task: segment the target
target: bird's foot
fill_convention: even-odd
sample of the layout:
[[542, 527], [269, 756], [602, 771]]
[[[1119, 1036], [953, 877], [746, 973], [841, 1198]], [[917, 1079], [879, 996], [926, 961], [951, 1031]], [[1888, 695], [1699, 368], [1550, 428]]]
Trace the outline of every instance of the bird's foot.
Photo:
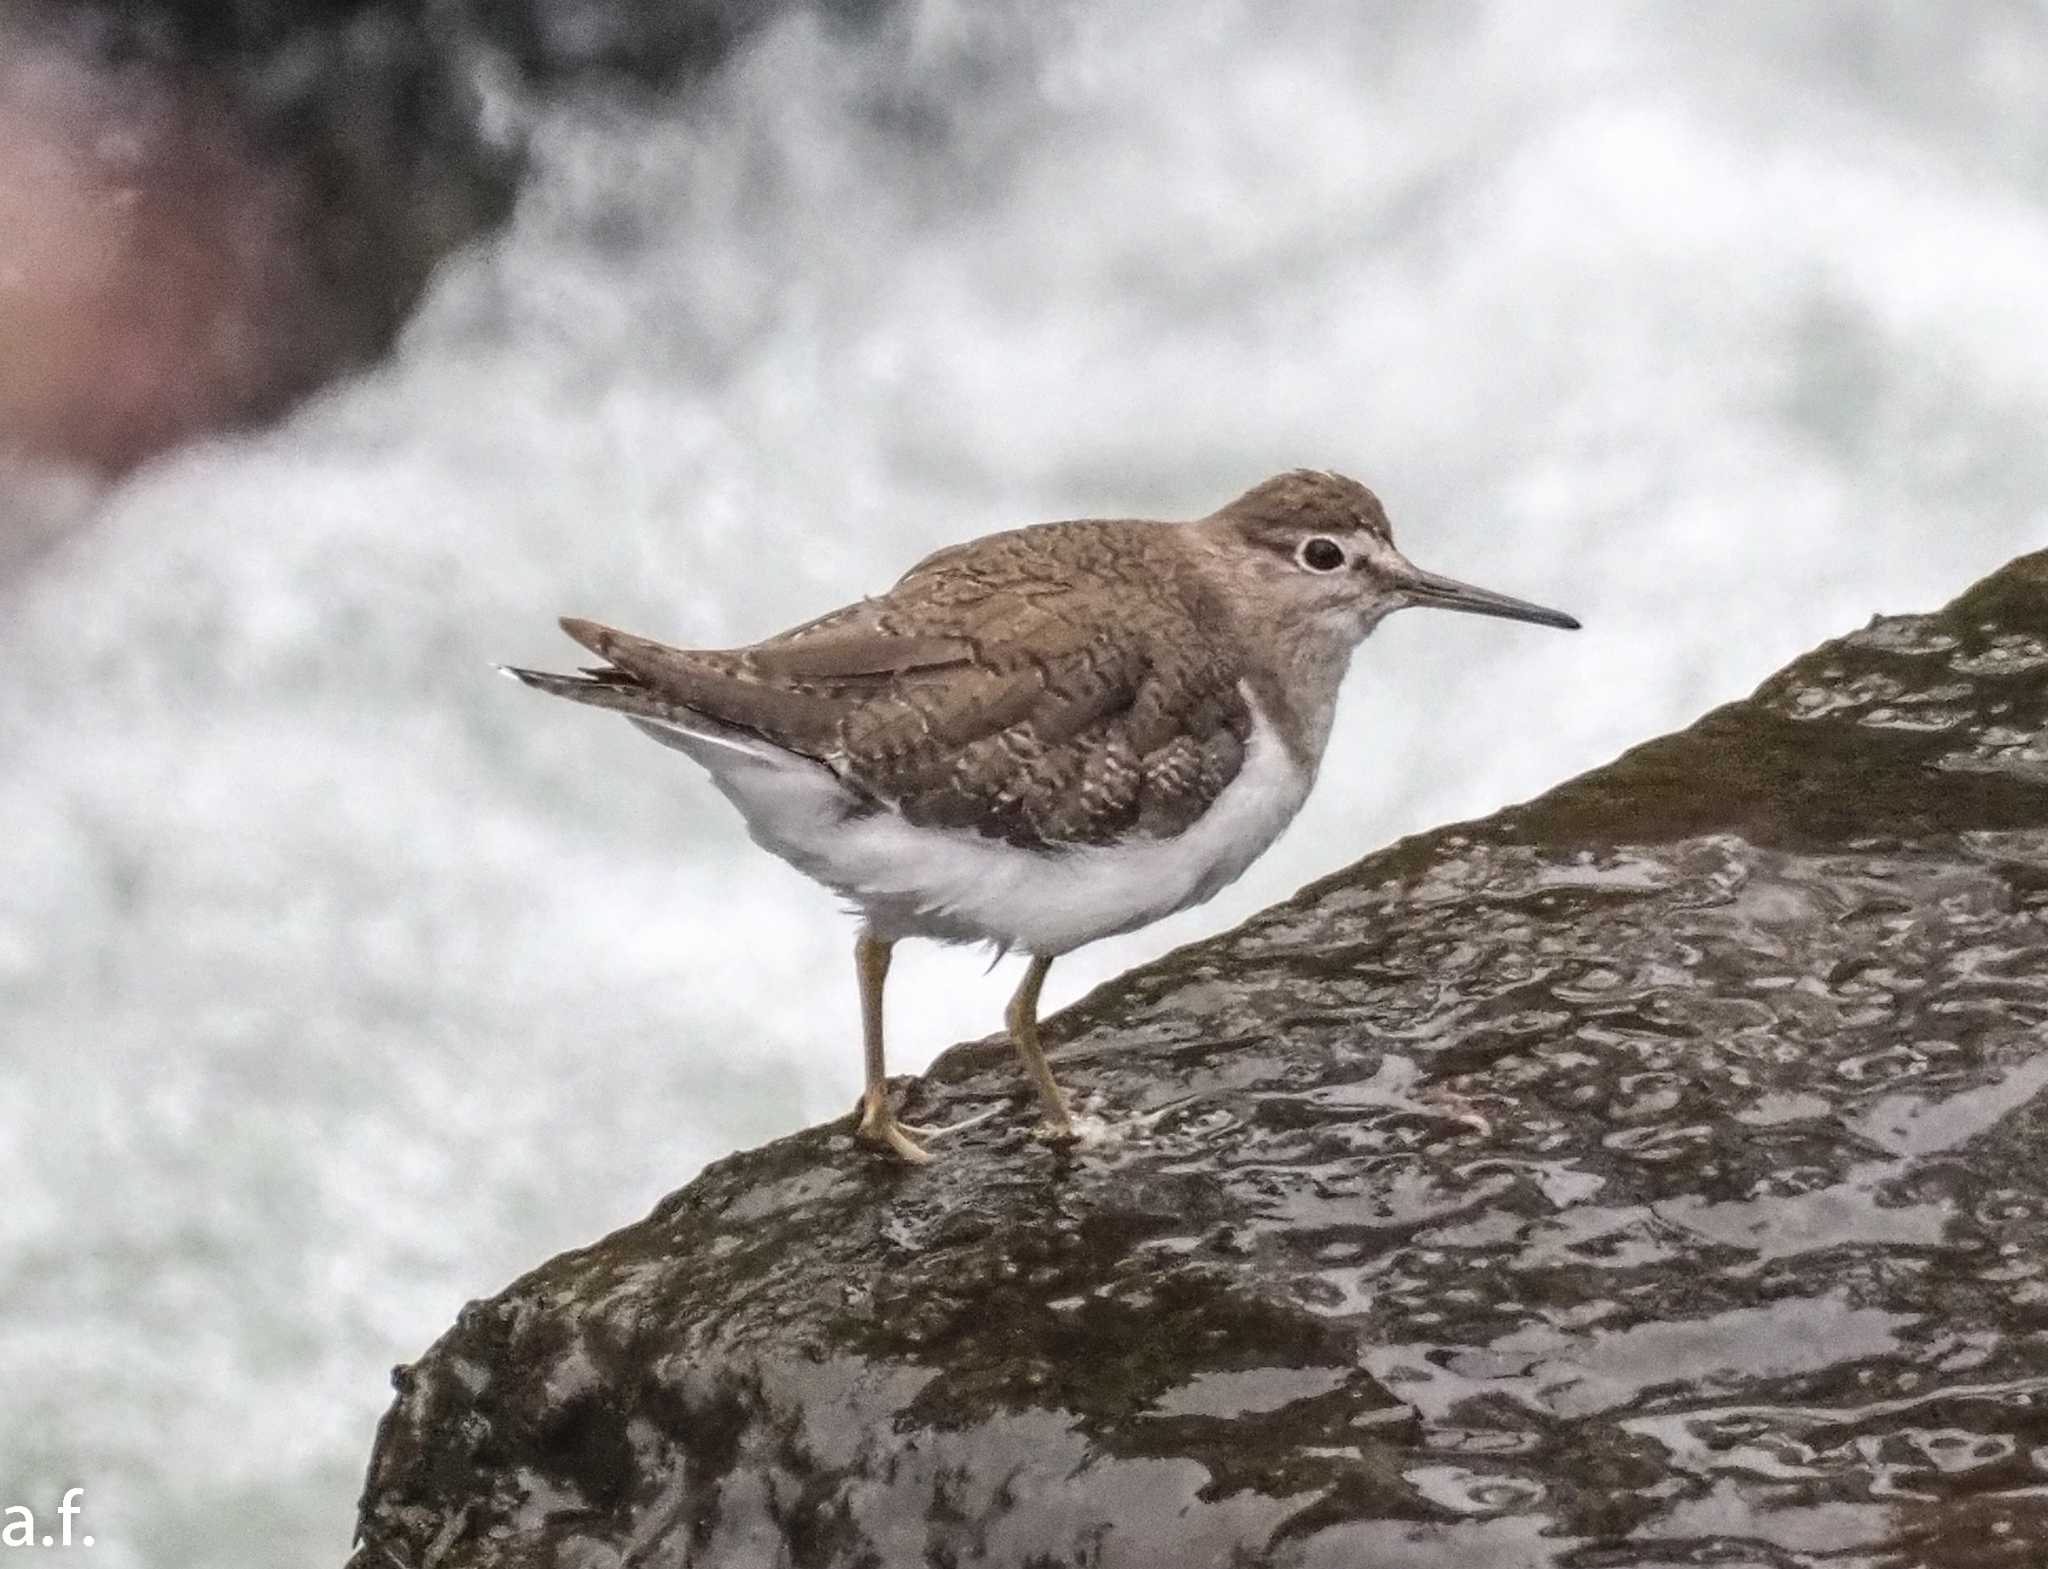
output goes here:
[[994, 1117], [1001, 1108], [997, 1106], [992, 1106], [980, 1112], [953, 1122], [939, 1125], [903, 1123], [897, 1124], [903, 1131], [920, 1139], [934, 1140], [981, 1125]]
[[855, 1132], [857, 1138], [888, 1150], [905, 1164], [922, 1165], [930, 1162], [932, 1157], [896, 1119], [885, 1095], [871, 1094], [864, 1097]]

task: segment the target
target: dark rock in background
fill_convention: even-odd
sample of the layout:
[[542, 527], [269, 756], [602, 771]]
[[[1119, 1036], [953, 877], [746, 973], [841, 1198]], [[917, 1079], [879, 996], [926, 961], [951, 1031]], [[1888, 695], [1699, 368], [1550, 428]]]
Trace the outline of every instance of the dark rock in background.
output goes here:
[[711, 71], [753, 31], [801, 3], [827, 18], [852, 24], [868, 23], [886, 10], [890, 0], [519, 0], [504, 4], [473, 3], [463, 8], [464, 23], [507, 53], [528, 80], [550, 86], [579, 81], [609, 81], [665, 90]]
[[1061, 1153], [1028, 1137], [1029, 1099], [1001, 1041], [954, 1049], [910, 1090], [909, 1115], [937, 1122], [1000, 1107], [922, 1171], [893, 1166], [825, 1127], [719, 1162], [643, 1221], [541, 1267], [462, 1318], [398, 1383], [369, 1471], [353, 1568], [671, 1565], [1364, 1566], [2035, 1565], [2048, 1532], [2048, 776], [2048, 552], [2020, 559], [1934, 616], [1885, 618], [1798, 661], [1753, 695], [1519, 808], [1405, 841], [1248, 923], [1107, 986], [1051, 1026], [1062, 1080], [1111, 1130], [1094, 1148]]
[[0, 450], [118, 473], [185, 439], [268, 421], [339, 373], [371, 363], [386, 351], [444, 254], [507, 216], [520, 160], [484, 135], [470, 75], [415, 7], [331, 4], [311, 7], [22, 6], [0, 19], [0, 327], [10, 349], [0, 380]]
[[[0, 456], [78, 464], [112, 476], [198, 435], [265, 424], [338, 375], [372, 364], [387, 352], [441, 258], [509, 217], [523, 164], [517, 125], [489, 128], [478, 81], [494, 61], [509, 61], [536, 92], [592, 84], [668, 89], [712, 71], [745, 36], [795, 0], [527, 0], [518, 4], [432, 4], [425, 0], [24, 0], [0, 12], [0, 340]], [[828, 0], [823, 13], [858, 22], [880, 9], [872, 0]]]
[[165, 61], [198, 62], [240, 73], [290, 47], [307, 45], [345, 55], [349, 30], [367, 21], [411, 36], [416, 49], [448, 56], [479, 42], [503, 50], [534, 83], [556, 87], [626, 81], [665, 89], [714, 69], [750, 34], [798, 5], [852, 25], [869, 22], [887, 10], [888, 0], [140, 0], [69, 0], [64, 10], [83, 20], [117, 51]]

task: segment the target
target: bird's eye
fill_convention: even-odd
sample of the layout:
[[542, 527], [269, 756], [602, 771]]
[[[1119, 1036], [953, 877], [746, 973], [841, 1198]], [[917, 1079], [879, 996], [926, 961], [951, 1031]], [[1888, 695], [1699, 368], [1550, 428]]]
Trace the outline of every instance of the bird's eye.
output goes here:
[[1304, 567], [1315, 572], [1329, 572], [1339, 569], [1345, 564], [1346, 556], [1342, 546], [1330, 538], [1318, 536], [1305, 541], [1299, 549], [1297, 558]]

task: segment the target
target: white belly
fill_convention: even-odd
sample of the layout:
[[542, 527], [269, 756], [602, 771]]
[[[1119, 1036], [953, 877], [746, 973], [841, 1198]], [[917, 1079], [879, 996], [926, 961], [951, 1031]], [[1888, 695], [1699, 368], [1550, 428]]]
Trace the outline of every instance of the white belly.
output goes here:
[[918, 829], [890, 811], [849, 818], [846, 797], [828, 770], [784, 753], [763, 753], [676, 742], [710, 770], [720, 789], [740, 808], [756, 841], [848, 899], [883, 939], [921, 936], [952, 942], [985, 942], [1051, 957], [1204, 902], [1237, 878], [1279, 835], [1304, 803], [1313, 777], [1296, 764], [1256, 704], [1243, 766], [1205, 814], [1177, 837], [1132, 839], [1113, 846], [1080, 846], [1053, 853], [1029, 851], [961, 829]]

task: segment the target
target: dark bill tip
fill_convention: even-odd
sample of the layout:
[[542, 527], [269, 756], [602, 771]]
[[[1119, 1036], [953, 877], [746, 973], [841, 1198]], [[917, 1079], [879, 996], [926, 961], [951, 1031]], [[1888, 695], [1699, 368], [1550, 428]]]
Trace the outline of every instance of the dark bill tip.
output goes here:
[[1430, 573], [1417, 571], [1401, 587], [1411, 605], [1505, 618], [1568, 630], [1579, 630], [1581, 624], [1576, 618], [1563, 612]]

